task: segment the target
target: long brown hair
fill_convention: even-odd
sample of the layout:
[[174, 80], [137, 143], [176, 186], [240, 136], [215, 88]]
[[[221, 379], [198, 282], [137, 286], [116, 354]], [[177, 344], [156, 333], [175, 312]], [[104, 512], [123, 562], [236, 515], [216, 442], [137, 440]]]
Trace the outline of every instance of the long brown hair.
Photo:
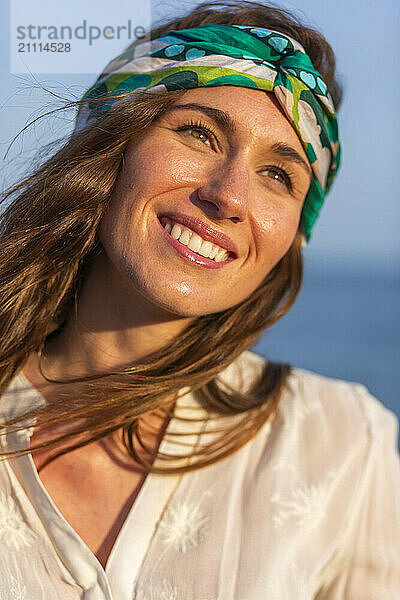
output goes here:
[[[267, 361], [260, 375], [246, 391], [223, 385], [217, 376], [241, 354], [252, 346], [263, 332], [287, 312], [297, 297], [302, 280], [301, 227], [289, 250], [267, 275], [261, 285], [243, 302], [224, 311], [195, 318], [172, 342], [127, 368], [97, 375], [57, 381], [61, 383], [87, 383], [77, 397], [68, 396], [67, 402], [49, 402], [3, 424], [3, 431], [22, 428], [21, 419], [34, 418], [37, 426], [53, 427], [66, 422], [77, 424], [73, 430], [31, 448], [57, 447], [60, 442], [71, 442], [57, 456], [122, 428], [126, 447], [132, 456], [148, 470], [163, 473], [181, 472], [204, 467], [236, 451], [254, 436], [265, 423], [276, 415], [281, 395], [291, 368], [290, 364]], [[29, 176], [6, 191], [2, 201], [12, 200], [0, 216], [0, 396], [4, 392], [17, 371], [21, 369], [32, 352], [41, 352], [47, 342], [59, 333], [76, 308], [82, 284], [101, 245], [97, 235], [98, 226], [105, 212], [120, 170], [125, 149], [129, 141], [143, 133], [185, 90], [161, 93], [141, 92], [102, 116], [97, 124], [70, 137], [62, 147]], [[197, 459], [179, 466], [168, 466], [168, 457], [155, 455], [167, 463], [166, 467], [157, 466], [138, 455], [134, 440], [143, 446], [138, 427], [145, 415], [156, 409], [165, 409], [167, 399], [182, 394], [182, 389], [192, 392], [209, 414], [243, 416], [231, 426], [223, 428], [220, 437], [191, 454]], [[290, 35], [301, 43], [327, 84], [337, 110], [341, 101], [341, 87], [335, 80], [335, 59], [332, 49], [321, 34], [303, 25], [286, 11], [270, 5], [240, 1], [202, 3], [185, 16], [152, 28], [149, 38], [154, 39], [171, 29], [182, 29], [209, 23], [240, 24], [271, 28]], [[29, 451], [3, 452], [4, 457]]]

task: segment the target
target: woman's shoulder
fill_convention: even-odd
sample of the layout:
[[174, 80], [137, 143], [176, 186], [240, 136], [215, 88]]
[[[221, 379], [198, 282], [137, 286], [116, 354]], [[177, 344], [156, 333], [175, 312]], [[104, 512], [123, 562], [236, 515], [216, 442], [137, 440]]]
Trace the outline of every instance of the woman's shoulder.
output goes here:
[[[400, 456], [398, 450], [399, 422], [398, 417], [370, 392], [366, 386], [358, 382], [341, 380], [301, 368], [293, 367], [287, 379], [275, 419], [271, 423], [266, 423], [251, 442], [251, 455], [258, 463], [258, 473], [265, 473], [264, 483], [267, 487], [271, 475], [291, 474], [289, 478], [279, 479], [279, 486], [289, 486], [287, 493], [289, 499], [292, 493], [290, 486], [295, 486], [299, 495], [305, 494], [310, 497], [326, 490], [335, 482], [339, 494], [334, 501], [341, 502], [344, 509], [355, 502], [362, 490], [367, 490], [364, 494], [365, 498], [379, 485], [383, 486], [391, 504], [400, 500]], [[237, 365], [232, 368], [243, 373], [261, 373], [267, 361], [264, 357], [248, 351], [241, 356]], [[389, 473], [379, 479], [378, 470]]]
[[[397, 416], [372, 394], [364, 384], [354, 381], [347, 381], [293, 366], [286, 382], [280, 406], [280, 416], [283, 421], [310, 431], [326, 432], [335, 432], [339, 437], [348, 437], [354, 440], [355, 435], [383, 436], [390, 434], [395, 437], [398, 435], [399, 423]], [[268, 362], [266, 358], [252, 351], [244, 351], [222, 374], [240, 386], [246, 386], [253, 382], [255, 377], [260, 376]]]

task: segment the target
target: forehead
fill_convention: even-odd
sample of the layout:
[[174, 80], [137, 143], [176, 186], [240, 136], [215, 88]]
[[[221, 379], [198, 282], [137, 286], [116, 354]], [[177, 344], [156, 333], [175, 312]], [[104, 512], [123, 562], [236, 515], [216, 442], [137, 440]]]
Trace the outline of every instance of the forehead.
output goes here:
[[307, 160], [302, 144], [294, 128], [286, 116], [274, 93], [261, 90], [230, 85], [220, 85], [222, 86], [203, 87], [191, 89], [175, 102], [174, 106], [194, 103], [218, 109], [228, 114], [234, 124], [236, 135], [241, 136], [250, 136], [253, 143], [271, 144], [278, 142], [288, 143], [293, 147]]

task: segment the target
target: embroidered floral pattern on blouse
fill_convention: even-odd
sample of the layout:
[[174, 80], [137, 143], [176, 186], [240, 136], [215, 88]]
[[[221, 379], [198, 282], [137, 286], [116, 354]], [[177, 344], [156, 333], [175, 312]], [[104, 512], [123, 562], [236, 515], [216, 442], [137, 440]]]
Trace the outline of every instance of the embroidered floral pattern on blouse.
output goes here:
[[[27, 589], [20, 579], [16, 577], [8, 571], [4, 575], [6, 576], [1, 580], [0, 589], [0, 600], [28, 600]], [[21, 574], [18, 575], [22, 578]]]
[[[209, 531], [208, 525], [210, 517], [204, 514], [204, 510], [201, 506], [204, 498], [212, 495], [212, 489], [207, 489], [195, 500], [187, 499], [167, 508], [158, 528], [161, 535], [161, 539], [165, 546], [164, 551], [159, 554], [158, 560], [153, 567], [151, 576], [146, 581], [144, 585], [140, 584], [136, 587], [134, 600], [191, 600], [184, 590], [179, 590], [165, 578], [159, 583], [153, 584], [152, 580], [165, 554], [171, 549], [185, 554], [190, 548], [196, 547], [202, 542]], [[208, 598], [200, 597], [192, 600], [218, 600], [215, 598]]]
[[[134, 600], [189, 600], [186, 594], [184, 595], [179, 595], [177, 588], [170, 583], [164, 578], [161, 583], [155, 586], [151, 586], [150, 590], [145, 592], [142, 587], [137, 591]], [[202, 597], [197, 600], [218, 600], [215, 598], [206, 598]]]
[[158, 588], [155, 595], [152, 592], [151, 600], [158, 598], [161, 600], [178, 600], [178, 593], [176, 587], [171, 585], [168, 581], [164, 579], [161, 584]]
[[26, 600], [27, 598], [27, 590], [25, 585], [13, 577], [11, 579], [11, 585], [9, 591], [9, 596], [10, 600]]
[[0, 494], [0, 540], [7, 548], [18, 551], [25, 547], [31, 546], [37, 535], [28, 527], [19, 511], [15, 502], [11, 497], [8, 497], [4, 494]]
[[[284, 524], [287, 520], [292, 519], [299, 527], [315, 528], [326, 515], [326, 508], [329, 496], [329, 491], [332, 481], [336, 475], [336, 471], [332, 470], [326, 476], [324, 481], [315, 485], [307, 485], [302, 483], [291, 492], [291, 496], [287, 499], [284, 499], [281, 494], [276, 493], [271, 498], [271, 502], [277, 505], [279, 508], [273, 518], [274, 527], [276, 528]], [[281, 464], [281, 469], [285, 466]]]
[[201, 495], [198, 501], [183, 501], [176, 505], [168, 508], [164, 517], [159, 526], [160, 531], [163, 535], [163, 539], [164, 543], [178, 551], [185, 553], [189, 548], [198, 546], [208, 532], [208, 526], [209, 517], [203, 514], [200, 506], [204, 496], [211, 495], [211, 491], [208, 490]]

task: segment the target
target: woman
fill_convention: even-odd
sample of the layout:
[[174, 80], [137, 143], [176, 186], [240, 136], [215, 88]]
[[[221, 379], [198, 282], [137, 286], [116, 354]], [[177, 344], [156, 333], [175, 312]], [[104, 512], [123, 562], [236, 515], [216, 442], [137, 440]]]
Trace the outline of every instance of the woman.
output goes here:
[[365, 387], [264, 360], [248, 350], [262, 332], [288, 311], [301, 288], [302, 252], [341, 161], [336, 120], [341, 94], [334, 77], [334, 54], [325, 39], [281, 10], [254, 2], [203, 3], [185, 17], [152, 30], [149, 41], [134, 44], [110, 63], [81, 101], [75, 130], [63, 148], [7, 195], [16, 195], [2, 215], [1, 407], [3, 427], [0, 478], [1, 598], [181, 600], [397, 598], [400, 587], [400, 466], [396, 448], [397, 420]]

